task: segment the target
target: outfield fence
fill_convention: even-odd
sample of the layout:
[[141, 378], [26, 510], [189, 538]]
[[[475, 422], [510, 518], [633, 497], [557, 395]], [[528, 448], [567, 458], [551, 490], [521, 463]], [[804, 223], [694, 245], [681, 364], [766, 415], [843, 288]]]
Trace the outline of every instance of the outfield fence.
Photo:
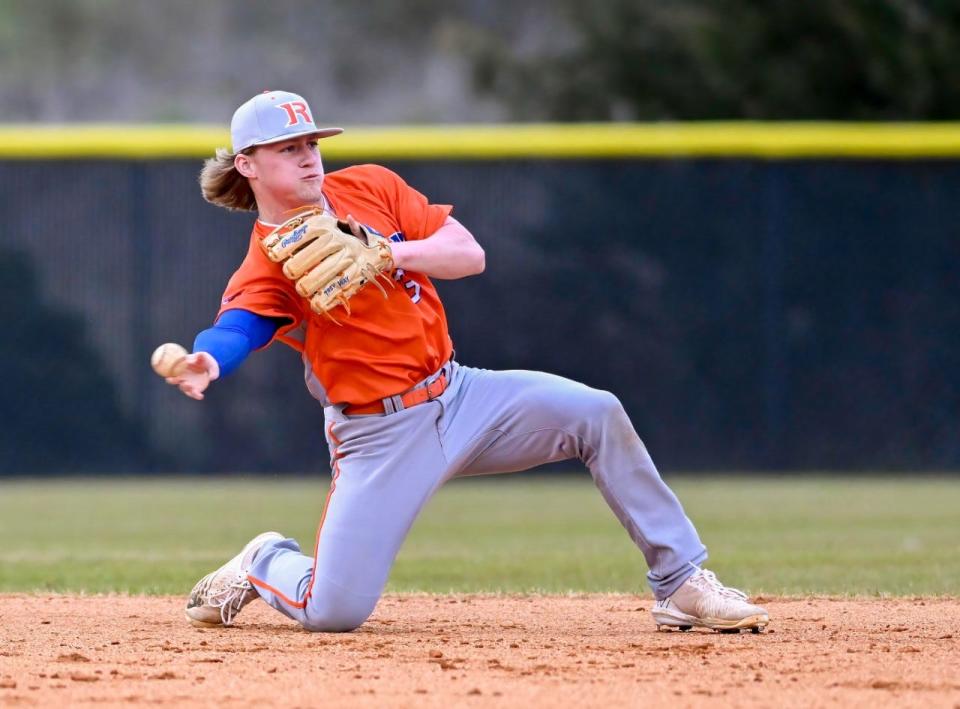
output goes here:
[[[487, 368], [544, 368], [618, 393], [662, 469], [957, 469], [960, 465], [960, 279], [956, 278], [960, 245], [960, 124], [722, 124], [463, 127], [353, 130], [322, 143], [327, 170], [366, 160], [386, 164], [436, 202], [449, 203], [487, 250], [487, 271], [481, 277], [440, 283], [460, 361]], [[0, 351], [8, 381], [1, 396], [0, 474], [111, 471], [306, 471], [327, 467], [320, 411], [303, 389], [300, 359], [279, 346], [257, 355], [199, 404], [179, 396], [149, 371], [149, 351], [162, 341], [190, 342], [216, 313], [223, 285], [246, 251], [251, 216], [221, 211], [201, 201], [196, 181], [200, 160], [229, 139], [222, 127], [120, 127], [40, 128], [9, 126], [0, 130], [0, 269], [5, 333]]]

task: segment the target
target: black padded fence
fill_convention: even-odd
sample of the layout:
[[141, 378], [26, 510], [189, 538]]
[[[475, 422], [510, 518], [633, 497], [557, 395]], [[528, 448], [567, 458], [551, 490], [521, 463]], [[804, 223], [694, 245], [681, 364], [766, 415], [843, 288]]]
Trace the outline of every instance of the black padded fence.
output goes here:
[[[487, 250], [487, 271], [480, 276], [441, 284], [459, 361], [484, 368], [540, 368], [618, 393], [659, 466], [665, 470], [943, 470], [960, 468], [960, 163], [953, 161], [658, 159], [652, 160], [395, 161], [387, 164], [434, 201], [449, 203]], [[152, 347], [167, 340], [190, 345], [196, 332], [212, 322], [224, 284], [246, 251], [252, 216], [222, 211], [201, 201], [196, 179], [200, 161], [0, 161], [0, 265], [3, 317], [0, 474], [93, 472], [308, 471], [327, 468], [321, 410], [304, 390], [300, 357], [280, 344], [254, 356], [238, 372], [215, 384], [202, 404], [186, 399], [153, 375], [148, 362]]]

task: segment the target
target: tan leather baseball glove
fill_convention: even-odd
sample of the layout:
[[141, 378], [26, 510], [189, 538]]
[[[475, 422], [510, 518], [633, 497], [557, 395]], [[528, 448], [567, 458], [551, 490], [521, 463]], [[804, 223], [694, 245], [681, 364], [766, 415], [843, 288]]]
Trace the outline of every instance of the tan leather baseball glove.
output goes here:
[[261, 241], [261, 246], [271, 261], [283, 264], [283, 273], [296, 283], [296, 291], [308, 300], [313, 311], [327, 316], [337, 322], [329, 312], [341, 304], [350, 315], [349, 299], [369, 283], [376, 285], [386, 297], [386, 292], [377, 280], [381, 278], [393, 288], [393, 283], [389, 274], [394, 265], [389, 241], [364, 229], [355, 221], [345, 222], [324, 214], [317, 208], [299, 214], [283, 223]]

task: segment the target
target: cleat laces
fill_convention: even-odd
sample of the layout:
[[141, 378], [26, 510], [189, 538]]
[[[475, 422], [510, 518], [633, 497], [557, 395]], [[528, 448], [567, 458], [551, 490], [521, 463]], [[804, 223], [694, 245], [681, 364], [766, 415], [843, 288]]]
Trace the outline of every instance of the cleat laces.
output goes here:
[[223, 587], [215, 589], [213, 588], [217, 573], [213, 572], [200, 582], [196, 595], [203, 605], [219, 609], [222, 623], [225, 627], [231, 625], [235, 617], [245, 604], [248, 594], [253, 591], [252, 585], [246, 580], [245, 576], [238, 575]]
[[692, 585], [703, 591], [714, 593], [722, 597], [743, 601], [747, 601], [748, 597], [746, 593], [738, 589], [724, 586], [711, 570], [701, 569], [687, 581]]

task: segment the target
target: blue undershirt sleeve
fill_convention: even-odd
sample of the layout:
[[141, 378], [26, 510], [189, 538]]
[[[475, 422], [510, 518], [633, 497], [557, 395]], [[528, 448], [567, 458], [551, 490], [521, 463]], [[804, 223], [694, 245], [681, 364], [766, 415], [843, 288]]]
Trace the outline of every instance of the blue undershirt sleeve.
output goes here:
[[234, 370], [244, 361], [251, 351], [261, 348], [269, 342], [281, 325], [290, 321], [283, 318], [261, 316], [243, 309], [233, 309], [223, 313], [213, 327], [201, 331], [194, 340], [193, 352], [204, 351], [214, 357], [220, 368], [220, 377], [225, 376]]

